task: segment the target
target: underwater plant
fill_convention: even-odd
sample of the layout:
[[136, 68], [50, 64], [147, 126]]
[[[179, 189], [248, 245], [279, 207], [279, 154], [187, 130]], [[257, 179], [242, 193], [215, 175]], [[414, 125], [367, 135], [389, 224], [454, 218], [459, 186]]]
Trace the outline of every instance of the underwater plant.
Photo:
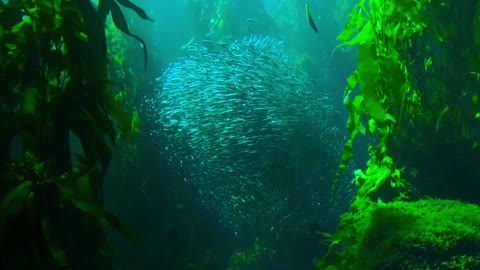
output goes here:
[[[343, 42], [339, 46], [358, 46], [358, 67], [347, 80], [344, 102], [350, 113], [347, 125], [351, 137], [345, 146], [337, 177], [342, 174], [353, 155], [354, 138], [359, 134], [371, 137], [368, 146], [370, 157], [365, 170], [356, 170], [353, 181], [359, 186], [357, 195], [348, 212], [342, 215], [337, 232], [330, 237], [332, 242], [327, 256], [317, 261], [317, 269], [476, 269], [480, 263], [480, 256], [471, 250], [478, 250], [480, 240], [474, 228], [478, 226], [479, 206], [449, 199], [478, 202], [476, 195], [468, 192], [478, 179], [476, 167], [478, 163], [478, 138], [473, 120], [478, 109], [478, 78], [473, 78], [479, 66], [478, 55], [474, 48], [478, 47], [479, 26], [475, 22], [479, 12], [477, 1], [465, 1], [460, 5], [453, 1], [361, 0], [354, 8], [348, 19], [345, 29], [337, 38]], [[441, 199], [433, 200], [428, 197], [442, 195]], [[469, 30], [460, 32], [461, 28]]]
[[275, 250], [273, 250], [266, 246], [264, 242], [260, 238], [256, 238], [252, 248], [243, 251], [235, 252], [230, 259], [229, 266], [228, 264], [227, 270], [258, 269], [265, 269], [264, 262], [265, 260], [271, 257], [275, 254]]
[[[112, 148], [119, 138], [131, 134], [138, 126], [137, 119], [129, 117], [110, 91], [111, 82], [108, 75], [106, 38], [104, 26], [107, 15], [111, 13], [114, 24], [118, 29], [144, 43], [140, 38], [130, 33], [119, 5], [134, 10], [141, 18], [149, 20], [145, 12], [128, 0], [100, 0], [96, 8], [89, 0], [18, 0], [11, 0], [6, 3], [0, 2], [0, 83], [3, 88], [0, 98], [0, 116], [1, 122], [0, 143], [1, 147], [0, 162], [1, 172], [0, 199], [0, 249], [2, 253], [1, 269], [59, 269], [67, 266], [71, 269], [112, 269], [106, 254], [112, 248], [107, 244], [101, 223], [108, 223], [135, 243], [141, 240], [140, 234], [121, 222], [112, 214], [102, 207], [103, 199], [102, 181], [110, 161]], [[72, 147], [72, 141], [76, 141], [78, 147]], [[146, 65], [146, 45], [144, 49]]]

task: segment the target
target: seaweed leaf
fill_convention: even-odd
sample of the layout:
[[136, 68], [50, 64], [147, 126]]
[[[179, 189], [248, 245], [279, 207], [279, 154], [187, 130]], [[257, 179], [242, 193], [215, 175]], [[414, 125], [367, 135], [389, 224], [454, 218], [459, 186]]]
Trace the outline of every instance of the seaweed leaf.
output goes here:
[[48, 248], [52, 256], [57, 264], [57, 266], [65, 266], [67, 265], [67, 261], [65, 253], [62, 247], [61, 246], [59, 236], [50, 220], [46, 218], [43, 218], [41, 223], [42, 231], [48, 245]]
[[[114, 128], [108, 117], [98, 106], [84, 107], [82, 106], [76, 113], [76, 114], [71, 120], [71, 130], [79, 139], [82, 145], [86, 158], [97, 161], [97, 164], [85, 164], [88, 166], [100, 169], [100, 171], [104, 172], [111, 157], [111, 148], [115, 141], [115, 136], [116, 136]], [[110, 136], [108, 141], [106, 135]]]
[[120, 8], [116, 2], [112, 2], [111, 9], [111, 13], [113, 21], [115, 25], [119, 30], [128, 35], [134, 38], [139, 41], [142, 45], [144, 50], [144, 66], [146, 70], [147, 64], [147, 48], [145, 42], [139, 37], [131, 33], [123, 13]]
[[385, 109], [379, 96], [378, 92], [382, 90], [381, 81], [381, 63], [376, 54], [375, 47], [370, 45], [360, 45], [358, 49], [359, 62], [358, 69], [359, 82], [361, 93], [363, 94], [365, 107], [364, 108], [367, 113], [379, 123], [383, 123], [385, 120]]
[[7, 195], [1, 200], [0, 205], [0, 227], [2, 227], [9, 217], [18, 213], [22, 208], [24, 206], [27, 199], [31, 192], [30, 186], [32, 185], [32, 181], [27, 181], [20, 184], [16, 186], [16, 187], [9, 191]]
[[341, 163], [338, 168], [335, 176], [333, 182], [331, 190], [333, 192], [337, 191], [336, 190], [337, 184], [340, 179], [341, 176], [347, 168], [348, 165], [353, 157], [353, 142], [355, 135], [352, 134], [350, 138], [345, 145], [343, 150], [342, 153], [341, 159]]
[[[57, 185], [61, 193], [62, 197], [68, 200], [73, 199], [77, 199], [88, 202], [93, 201], [93, 190], [91, 186], [89, 175], [92, 172], [97, 169], [96, 165], [95, 167], [79, 167], [73, 167], [73, 174], [65, 176], [66, 182], [65, 180], [61, 182]], [[75, 181], [67, 181], [71, 179]]]
[[69, 200], [75, 207], [87, 213], [96, 218], [100, 219], [100, 220], [109, 224], [129, 240], [135, 243], [138, 243], [142, 241], [142, 235], [138, 232], [129, 226], [123, 223], [115, 216], [110, 212], [94, 204], [72, 199], [73, 200]]
[[125, 7], [133, 10], [140, 18], [153, 22], [154, 20], [148, 17], [148, 16], [144, 10], [139, 7], [128, 0], [116, 0], [118, 3]]
[[350, 27], [347, 27], [338, 35], [336, 39], [338, 40], [345, 41], [350, 39], [353, 34], [354, 34], [356, 30], [353, 26], [348, 26]]
[[374, 41], [374, 33], [372, 25], [369, 21], [365, 25], [357, 35], [351, 39], [347, 41], [343, 42], [335, 47], [331, 55], [333, 55], [336, 50], [340, 47], [344, 46], [348, 46], [361, 45], [367, 43], [373, 43]]

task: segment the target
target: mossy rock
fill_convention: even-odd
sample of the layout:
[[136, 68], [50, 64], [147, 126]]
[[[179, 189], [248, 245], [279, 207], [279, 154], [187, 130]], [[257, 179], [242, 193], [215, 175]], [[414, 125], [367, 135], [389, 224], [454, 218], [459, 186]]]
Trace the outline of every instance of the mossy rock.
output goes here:
[[359, 269], [363, 270], [376, 269], [480, 269], [480, 206], [449, 200], [429, 199], [412, 202], [373, 203], [365, 200], [364, 204], [359, 204], [358, 197], [355, 205], [361, 205], [365, 207], [356, 207], [342, 216], [342, 220], [337, 232], [333, 237], [334, 242], [340, 244], [342, 248], [333, 247], [327, 256], [317, 262], [317, 269]]

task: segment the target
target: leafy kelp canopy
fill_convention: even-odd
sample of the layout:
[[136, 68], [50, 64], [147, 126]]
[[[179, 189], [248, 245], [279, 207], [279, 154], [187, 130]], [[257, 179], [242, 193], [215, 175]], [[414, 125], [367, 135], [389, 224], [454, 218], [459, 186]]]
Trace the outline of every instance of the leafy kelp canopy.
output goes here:
[[[401, 0], [361, 0], [354, 8], [348, 19], [345, 29], [337, 38], [343, 42], [339, 46], [358, 46], [358, 68], [348, 77], [344, 101], [350, 113], [347, 125], [350, 136], [344, 150], [337, 177], [342, 173], [353, 156], [353, 145], [356, 135], [361, 134], [371, 137], [368, 147], [370, 157], [366, 169], [355, 171], [354, 182], [360, 187], [348, 213], [343, 214], [336, 234], [329, 236], [332, 242], [328, 254], [316, 263], [318, 269], [417, 269], [472, 269], [480, 266], [480, 256], [470, 251], [479, 249], [480, 243], [476, 229], [480, 225], [479, 206], [456, 201], [427, 199], [430, 194], [438, 195], [438, 186], [462, 186], [453, 198], [471, 200], [467, 192], [478, 178], [475, 172], [478, 165], [478, 135], [474, 120], [479, 117], [478, 79], [479, 57], [478, 51], [480, 27], [478, 20], [480, 13], [477, 1], [446, 1], [424, 0], [409, 1]], [[423, 184], [429, 180], [430, 186]], [[458, 161], [461, 152], [462, 161]]]
[[[102, 207], [102, 180], [110, 161], [112, 148], [119, 137], [138, 132], [138, 117], [130, 117], [110, 90], [111, 82], [108, 73], [108, 58], [105, 31], [104, 27], [107, 14], [111, 13], [114, 24], [121, 31], [143, 43], [146, 63], [146, 47], [142, 39], [132, 34], [129, 30], [119, 4], [135, 11], [141, 18], [150, 20], [144, 11], [127, 0], [100, 0], [97, 8], [88, 0], [11, 0], [6, 3], [0, 2], [0, 82], [2, 89], [0, 96], [0, 199], [0, 250], [2, 254], [0, 269], [59, 269], [67, 266], [71, 269], [110, 269], [110, 264], [103, 254], [111, 249], [106, 241], [101, 224], [108, 223], [131, 240], [136, 242], [141, 240], [141, 236]], [[72, 140], [79, 142], [77, 147], [72, 147]]]
[[[362, 179], [372, 185], [368, 193], [375, 192], [385, 181], [392, 180], [392, 185], [401, 186], [405, 184], [401, 178], [399, 170], [394, 168], [392, 159], [387, 152], [387, 139], [400, 128], [407, 110], [410, 114], [421, 111], [421, 102], [417, 91], [411, 89], [410, 76], [407, 66], [409, 61], [406, 57], [408, 50], [405, 41], [420, 33], [425, 27], [421, 14], [427, 1], [416, 1], [415, 4], [402, 5], [401, 1], [369, 1], [370, 12], [366, 6], [366, 0], [363, 0], [355, 6], [354, 10], [350, 15], [345, 29], [337, 38], [343, 41], [339, 46], [349, 46], [358, 45], [358, 68], [348, 77], [344, 102], [350, 113], [347, 125], [350, 134], [350, 138], [345, 147], [338, 175], [342, 173], [353, 156], [353, 141], [358, 133], [374, 135], [380, 139], [378, 145], [371, 145], [368, 150], [372, 158], [369, 165], [370, 171], [356, 173], [358, 180]], [[358, 85], [359, 91], [356, 91]]]

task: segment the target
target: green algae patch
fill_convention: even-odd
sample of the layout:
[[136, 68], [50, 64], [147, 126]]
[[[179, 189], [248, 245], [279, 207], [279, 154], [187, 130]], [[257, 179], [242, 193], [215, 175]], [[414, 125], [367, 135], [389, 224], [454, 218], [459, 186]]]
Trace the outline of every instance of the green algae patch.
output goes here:
[[275, 252], [274, 250], [267, 247], [263, 241], [259, 238], [257, 238], [252, 248], [242, 251], [235, 252], [230, 259], [230, 262], [227, 270], [247, 270], [266, 269], [266, 259], [271, 258]]
[[399, 201], [387, 203], [375, 203], [365, 200], [361, 205], [357, 199], [350, 211], [342, 216], [341, 223], [336, 233], [332, 238], [333, 242], [328, 254], [322, 259], [317, 262], [317, 269], [432, 269], [478, 269], [480, 265], [480, 207], [476, 205], [450, 200], [427, 199], [414, 202], [405, 202]]

